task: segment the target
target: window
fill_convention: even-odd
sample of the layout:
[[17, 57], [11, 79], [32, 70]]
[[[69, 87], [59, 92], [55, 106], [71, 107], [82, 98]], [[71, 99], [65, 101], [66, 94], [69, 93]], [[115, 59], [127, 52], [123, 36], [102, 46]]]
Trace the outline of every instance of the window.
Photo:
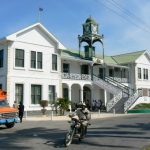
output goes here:
[[148, 95], [150, 98], [150, 89], [148, 89]]
[[109, 69], [109, 75], [110, 77], [114, 77], [114, 70], [113, 69]]
[[148, 69], [144, 69], [143, 73], [145, 73], [143, 75], [144, 79], [148, 80]]
[[0, 68], [3, 67], [3, 58], [4, 60], [3, 56], [4, 58], [3, 54], [4, 56], [4, 50], [0, 50]]
[[143, 90], [143, 96], [148, 96], [148, 89], [145, 88], [141, 89]]
[[63, 63], [63, 72], [65, 73], [69, 73], [70, 72], [69, 69], [70, 71], [69, 65], [70, 64]]
[[42, 53], [41, 52], [37, 52], [37, 67], [38, 69], [42, 69]]
[[23, 102], [23, 84], [16, 84], [15, 87], [15, 100], [18, 102], [16, 103]]
[[2, 84], [0, 84], [0, 89], [2, 89]]
[[122, 78], [126, 78], [126, 69], [123, 68], [121, 73], [122, 77]]
[[54, 104], [55, 102], [55, 85], [49, 85], [49, 102], [50, 104]]
[[68, 88], [63, 88], [63, 97], [67, 99], [68, 99]]
[[52, 55], [52, 70], [57, 71], [57, 55], [53, 54]]
[[32, 51], [31, 52], [31, 68], [36, 68], [36, 52]]
[[40, 104], [40, 102], [42, 97], [41, 93], [42, 95], [42, 86], [40, 85], [31, 85], [31, 104]]
[[82, 65], [81, 68], [81, 74], [89, 74], [89, 69], [88, 65]]
[[39, 52], [31, 51], [31, 68], [37, 69], [36, 68], [38, 69], [42, 69], [42, 52]]
[[138, 68], [138, 79], [141, 79], [141, 68]]
[[20, 49], [16, 49], [15, 54], [15, 66], [18, 67], [24, 67], [24, 50]]

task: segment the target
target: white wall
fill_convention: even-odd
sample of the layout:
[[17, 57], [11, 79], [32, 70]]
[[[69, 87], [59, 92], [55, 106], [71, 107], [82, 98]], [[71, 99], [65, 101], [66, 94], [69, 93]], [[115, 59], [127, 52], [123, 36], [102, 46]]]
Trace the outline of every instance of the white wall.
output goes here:
[[[150, 61], [148, 57], [146, 56], [148, 55], [143, 55], [136, 60], [136, 64], [135, 68], [136, 72], [135, 77], [136, 75], [136, 79], [135, 83], [137, 88], [146, 88], [150, 89]], [[143, 76], [143, 69], [148, 69], [148, 80], [145, 80]], [[138, 68], [141, 68], [142, 73], [141, 76], [142, 74], [142, 79], [138, 79]]]
[[[61, 97], [61, 87], [60, 89], [61, 81], [60, 79], [61, 63], [59, 50], [56, 49], [57, 45], [57, 43], [55, 42], [50, 38], [38, 29], [36, 28], [32, 30], [29, 30], [18, 35], [16, 37], [15, 41], [9, 44], [8, 51], [8, 77], [7, 75], [8, 83], [7, 81], [8, 87], [7, 86], [8, 96], [8, 100], [10, 104], [11, 105], [12, 105], [15, 99], [15, 84], [23, 84], [24, 86], [24, 99], [25, 109], [29, 110], [33, 110], [40, 109], [42, 108], [38, 105], [32, 105], [31, 102], [31, 84], [37, 84], [42, 85], [42, 99], [48, 99], [48, 85], [56, 85], [57, 97]], [[42, 52], [43, 56], [43, 66], [42, 70], [39, 70], [30, 68], [30, 55], [31, 51]], [[23, 49], [25, 53], [25, 64], [23, 68], [15, 67], [15, 49]], [[57, 56], [58, 64], [58, 70], [53, 72], [52, 67], [52, 54], [56, 54], [58, 57]]]

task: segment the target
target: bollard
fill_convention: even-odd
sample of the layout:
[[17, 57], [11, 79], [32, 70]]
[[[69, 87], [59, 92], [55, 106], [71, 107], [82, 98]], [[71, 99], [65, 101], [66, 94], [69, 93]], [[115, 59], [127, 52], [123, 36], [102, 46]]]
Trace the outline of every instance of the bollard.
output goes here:
[[51, 120], [53, 120], [53, 109], [51, 112]]
[[113, 114], [115, 115], [115, 107], [113, 110]]
[[101, 112], [99, 108], [99, 116]]
[[25, 111], [25, 118], [27, 118], [27, 111]]

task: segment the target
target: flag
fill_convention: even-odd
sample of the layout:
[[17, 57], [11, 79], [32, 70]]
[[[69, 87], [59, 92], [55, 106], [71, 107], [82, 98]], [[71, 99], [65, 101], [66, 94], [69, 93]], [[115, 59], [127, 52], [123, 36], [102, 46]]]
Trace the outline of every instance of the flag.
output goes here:
[[39, 11], [43, 11], [43, 7], [42, 9], [40, 6]]

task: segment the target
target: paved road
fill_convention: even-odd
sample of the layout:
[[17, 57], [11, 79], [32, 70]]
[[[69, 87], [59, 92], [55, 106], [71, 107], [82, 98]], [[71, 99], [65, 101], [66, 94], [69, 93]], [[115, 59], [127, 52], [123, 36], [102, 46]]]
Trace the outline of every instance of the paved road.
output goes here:
[[14, 128], [10, 129], [6, 129], [5, 127], [0, 126], [0, 150], [14, 150], [18, 149], [25, 150], [67, 150], [67, 149], [72, 150], [126, 150], [142, 150], [146, 145], [150, 144], [150, 114], [141, 115], [127, 116], [108, 118], [104, 118], [92, 120], [92, 124], [89, 128], [87, 137], [81, 142], [75, 139], [72, 144], [69, 148], [65, 148], [63, 144], [64, 135], [69, 127], [69, 124], [65, 121], [42, 121], [44, 122], [36, 121], [25, 121], [21, 124], [17, 124]]

